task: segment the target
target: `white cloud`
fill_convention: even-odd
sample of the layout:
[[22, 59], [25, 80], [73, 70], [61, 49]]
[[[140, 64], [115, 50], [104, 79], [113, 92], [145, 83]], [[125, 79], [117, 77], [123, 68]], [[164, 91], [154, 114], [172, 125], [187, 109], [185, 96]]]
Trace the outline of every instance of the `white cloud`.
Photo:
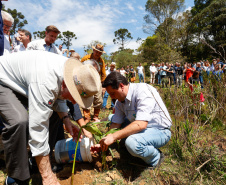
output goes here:
[[139, 10], [144, 11], [145, 11], [145, 8], [139, 5], [138, 8]]
[[131, 19], [126, 23], [136, 23], [139, 22], [135, 19]]
[[129, 10], [134, 11], [135, 10], [131, 3], [125, 3], [125, 4]]
[[[88, 45], [94, 40], [98, 40], [102, 42], [107, 44], [106, 50], [110, 55], [110, 53], [118, 50], [118, 45], [113, 44], [114, 35], [114, 31], [118, 30], [119, 28], [124, 27], [128, 29], [131, 33], [134, 26], [130, 31], [129, 24], [133, 24], [136, 23], [136, 28], [141, 21], [137, 19], [134, 13], [136, 9], [143, 11], [145, 9], [140, 6], [136, 6], [130, 2], [126, 2], [126, 7], [122, 6], [125, 2], [121, 0], [111, 0], [113, 1], [105, 0], [96, 1], [90, 0], [85, 0], [81, 1], [75, 0], [65, 0], [61, 1], [51, 0], [47, 1], [43, 0], [36, 1], [30, 0], [24, 0], [19, 2], [15, 0], [11, 0], [4, 2], [7, 8], [16, 9], [24, 15], [29, 24], [24, 27], [32, 33], [35, 31], [43, 31], [47, 25], [54, 25], [58, 27], [61, 32], [69, 30], [75, 33], [78, 39], [72, 41], [72, 45], [71, 47], [78, 51], [81, 50], [81, 56], [83, 53], [83, 45]], [[136, 43], [132, 41], [127, 47], [135, 47]], [[62, 43], [59, 39], [56, 43]], [[132, 15], [134, 16], [127, 16]]]

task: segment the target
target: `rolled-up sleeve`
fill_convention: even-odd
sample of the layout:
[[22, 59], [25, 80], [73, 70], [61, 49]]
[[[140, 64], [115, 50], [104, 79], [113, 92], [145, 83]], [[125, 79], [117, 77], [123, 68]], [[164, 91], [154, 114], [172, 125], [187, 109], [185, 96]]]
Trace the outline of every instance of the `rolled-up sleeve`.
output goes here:
[[54, 102], [52, 109], [56, 112], [68, 112], [68, 108], [66, 104], [66, 100], [62, 100], [58, 99]]

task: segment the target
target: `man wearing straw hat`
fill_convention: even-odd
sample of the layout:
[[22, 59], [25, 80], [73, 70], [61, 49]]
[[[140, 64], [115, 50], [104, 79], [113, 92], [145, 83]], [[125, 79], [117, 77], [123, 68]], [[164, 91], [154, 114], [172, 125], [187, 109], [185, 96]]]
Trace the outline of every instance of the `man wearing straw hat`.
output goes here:
[[[72, 124], [67, 113], [66, 99], [74, 103], [78, 103], [82, 108], [90, 107], [93, 101], [93, 96], [98, 92], [101, 85], [98, 73], [94, 67], [90, 65], [84, 65], [79, 61], [75, 59], [66, 57], [43, 51], [27, 51], [23, 52], [14, 53], [8, 56], [0, 56], [0, 113], [5, 121], [5, 127], [2, 131], [2, 139], [4, 146], [6, 166], [8, 175], [5, 184], [21, 184], [26, 185], [30, 176], [28, 161], [27, 146], [28, 142], [33, 157], [35, 157], [40, 173], [42, 177], [43, 185], [50, 185], [48, 184], [60, 185], [52, 171], [49, 159], [49, 154], [50, 150], [48, 142], [51, 132], [57, 132], [58, 126], [55, 124], [52, 131], [49, 126], [55, 123], [49, 123], [49, 118], [55, 110], [63, 122], [65, 127], [75, 140], [76, 139], [79, 128]], [[29, 113], [25, 109], [28, 105]], [[81, 125], [86, 123], [77, 121]]]
[[[106, 75], [105, 64], [103, 59], [101, 57], [102, 54], [105, 53], [103, 45], [99, 44], [95, 45], [97, 46], [92, 46], [93, 50], [93, 53], [85, 56], [81, 59], [81, 62], [83, 62], [87, 60], [92, 60], [90, 59], [96, 60], [100, 67], [101, 68], [99, 73], [101, 77], [101, 82], [103, 83], [104, 79], [105, 81]], [[103, 101], [102, 96], [102, 88], [100, 88], [100, 90], [94, 97], [93, 108], [94, 106], [94, 114], [93, 119], [98, 122], [99, 120], [98, 118], [100, 110], [102, 106]], [[91, 119], [90, 113], [90, 109], [83, 109], [83, 113], [85, 118], [85, 122], [88, 123]]]

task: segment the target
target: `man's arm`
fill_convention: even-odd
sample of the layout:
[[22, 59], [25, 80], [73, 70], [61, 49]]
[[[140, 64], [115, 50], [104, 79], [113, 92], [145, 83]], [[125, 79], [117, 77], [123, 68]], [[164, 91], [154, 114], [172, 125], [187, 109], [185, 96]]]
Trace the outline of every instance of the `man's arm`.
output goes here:
[[[91, 138], [93, 137], [92, 133], [91, 133], [85, 129], [82, 129], [83, 132], [86, 137]], [[77, 119], [77, 123], [81, 126], [86, 125], [86, 124], [83, 118], [82, 118], [78, 120]]]
[[52, 184], [56, 185], [60, 185], [60, 183], [58, 181], [56, 176], [52, 171], [49, 158], [49, 155], [45, 156], [37, 156], [35, 157], [37, 165], [39, 169], [39, 171], [42, 177], [42, 181], [43, 185], [48, 185]]
[[[138, 121], [138, 120], [131, 123], [126, 127], [112, 134], [109, 134], [105, 137], [101, 139], [100, 143], [102, 151], [106, 151], [107, 150], [109, 145], [113, 144], [115, 141], [120, 139], [125, 138], [131, 135], [139, 132], [147, 128], [148, 121]], [[114, 123], [111, 126], [111, 128], [118, 128], [122, 125]]]
[[70, 134], [73, 138], [74, 140], [77, 139], [79, 130], [79, 128], [71, 122], [69, 117], [68, 114], [69, 113], [63, 112], [57, 112], [60, 118], [60, 119], [64, 119], [62, 120], [64, 124], [66, 129]]

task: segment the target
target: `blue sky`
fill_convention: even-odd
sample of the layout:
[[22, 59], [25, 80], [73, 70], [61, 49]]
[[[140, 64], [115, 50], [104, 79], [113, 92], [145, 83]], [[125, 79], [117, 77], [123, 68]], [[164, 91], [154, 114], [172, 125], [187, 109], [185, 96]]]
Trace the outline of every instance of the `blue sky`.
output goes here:
[[[113, 44], [114, 32], [115, 31], [121, 28], [126, 28], [131, 34], [133, 38], [125, 48], [137, 49], [139, 45], [136, 41], [138, 37], [144, 39], [149, 35], [143, 32], [142, 27], [144, 23], [145, 7], [147, 0], [84, 0], [80, 1], [76, 0], [62, 0], [58, 1], [54, 0], [10, 0], [3, 2], [7, 8], [14, 9], [23, 13], [29, 24], [24, 27], [32, 33], [35, 31], [43, 31], [47, 25], [55, 25], [61, 32], [69, 30], [75, 33], [78, 39], [73, 40], [71, 48], [75, 49], [82, 57], [84, 55], [83, 46], [91, 43], [91, 41], [96, 40], [106, 44], [105, 51], [109, 54], [112, 52], [117, 51], [118, 45]], [[194, 4], [194, 0], [185, 0], [185, 9], [190, 9]], [[61, 40], [57, 40], [56, 43], [60, 44]]]

